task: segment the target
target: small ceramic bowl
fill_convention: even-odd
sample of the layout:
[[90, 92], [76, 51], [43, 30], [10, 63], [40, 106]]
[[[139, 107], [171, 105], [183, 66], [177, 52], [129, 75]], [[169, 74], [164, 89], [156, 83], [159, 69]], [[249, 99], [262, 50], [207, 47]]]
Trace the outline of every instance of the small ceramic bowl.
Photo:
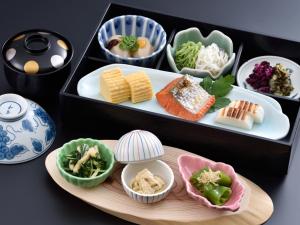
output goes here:
[[[122, 184], [125, 191], [131, 198], [139, 202], [144, 203], [152, 203], [160, 201], [166, 197], [168, 195], [172, 188], [174, 181], [174, 175], [172, 170], [167, 164], [160, 160], [154, 160], [156, 161], [152, 161], [141, 163], [130, 164], [126, 165], [122, 172], [121, 177]], [[130, 187], [130, 183], [132, 180], [137, 174], [139, 172], [146, 168], [154, 174], [159, 176], [164, 180], [166, 184], [166, 188], [161, 192], [154, 194], [149, 195], [143, 194], [133, 191]]]
[[[164, 48], [166, 44], [166, 33], [161, 25], [155, 21], [149, 18], [143, 16], [137, 15], [124, 15], [122, 16], [114, 17], [103, 24], [99, 30], [98, 35], [98, 41], [102, 50], [103, 50], [105, 57], [110, 61], [120, 63], [136, 65], [143, 66], [151, 66]], [[112, 53], [106, 48], [107, 42], [113, 35], [134, 35], [140, 37], [145, 37], [149, 39], [151, 43], [154, 48], [154, 52], [150, 56], [137, 58], [129, 57], [122, 57], [118, 55]]]
[[[266, 56], [261, 56], [253, 58], [245, 62], [239, 69], [237, 73], [237, 77], [236, 78], [238, 86], [242, 87], [249, 90], [255, 91], [251, 85], [246, 82], [246, 80], [253, 71], [254, 68], [256, 64], [259, 64], [264, 61], [268, 61], [272, 67], [273, 66], [274, 66], [278, 63], [282, 64], [289, 72], [292, 85], [293, 85], [294, 89], [289, 96], [280, 96], [285, 98], [294, 99], [299, 99], [300, 97], [300, 65], [286, 58], [275, 56], [268, 55]], [[262, 92], [261, 92], [259, 93], [266, 94]]]
[[[184, 181], [186, 185], [186, 189], [188, 194], [194, 199], [204, 205], [210, 208], [223, 209], [221, 210], [237, 211], [240, 207], [240, 203], [244, 193], [244, 187], [237, 176], [233, 168], [229, 165], [223, 163], [211, 161], [202, 157], [197, 156], [185, 155], [180, 155], [178, 159], [179, 170]], [[229, 200], [222, 206], [214, 205], [199, 193], [199, 191], [195, 189], [192, 185], [189, 180], [192, 175], [192, 173], [201, 169], [206, 168], [204, 167], [208, 167], [215, 171], [215, 170], [219, 170], [224, 172], [230, 176], [232, 180], [231, 190], [232, 188], [232, 194]]]
[[[233, 53], [233, 43], [231, 39], [227, 36], [221, 32], [216, 30], [212, 31], [207, 37], [203, 37], [201, 31], [197, 28], [193, 27], [179, 32], [175, 36], [173, 46], [169, 44], [167, 46], [167, 58], [170, 66], [173, 71], [177, 73], [185, 74], [189, 74], [198, 77], [205, 77], [209, 75], [214, 79], [217, 79], [219, 76], [224, 75], [231, 69], [234, 63], [235, 59], [235, 53]], [[221, 48], [228, 54], [229, 58], [228, 62], [223, 67], [218, 74], [214, 75], [209, 71], [197, 69], [188, 68], [186, 67], [179, 71], [176, 65], [175, 60], [175, 53], [177, 48], [187, 41], [200, 42], [205, 46], [207, 46], [213, 43], [217, 44], [219, 48]]]
[[5, 94], [0, 96], [0, 164], [13, 164], [25, 162], [33, 159], [39, 156], [48, 150], [54, 141], [56, 132], [55, 129], [55, 125], [53, 121], [44, 109], [33, 101], [26, 99], [21, 96], [14, 94]]
[[[114, 166], [115, 162], [114, 157], [114, 153], [105, 145], [101, 142], [102, 141], [86, 138], [88, 139], [84, 139], [80, 138], [82, 139], [73, 140], [65, 144], [58, 150], [56, 163], [61, 175], [69, 182], [73, 184], [81, 187], [90, 188], [98, 185], [103, 182], [110, 176], [113, 171]], [[95, 177], [91, 178], [83, 178], [75, 176], [67, 172], [63, 169], [62, 161], [64, 155], [76, 150], [78, 146], [83, 144], [87, 144], [91, 146], [97, 145], [99, 153], [101, 154], [106, 162], [106, 167], [107, 167], [105, 172]]]
[[121, 137], [115, 147], [115, 156], [117, 161], [121, 163], [139, 163], [151, 160], [155, 160], [164, 155], [164, 149], [159, 139], [152, 133], [148, 131], [142, 130], [134, 130], [128, 133], [127, 133]]

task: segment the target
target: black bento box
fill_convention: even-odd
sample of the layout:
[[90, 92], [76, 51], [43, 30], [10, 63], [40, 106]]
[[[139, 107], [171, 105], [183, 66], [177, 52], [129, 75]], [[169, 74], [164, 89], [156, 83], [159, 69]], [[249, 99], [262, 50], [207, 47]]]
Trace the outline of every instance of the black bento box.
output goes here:
[[[257, 171], [264, 173], [281, 174], [286, 174], [296, 147], [299, 119], [299, 100], [292, 100], [273, 96], [280, 104], [284, 112], [290, 120], [290, 131], [285, 138], [278, 140], [272, 140], [228, 130], [194, 123], [171, 117], [99, 101], [79, 96], [77, 92], [77, 83], [82, 77], [98, 68], [113, 63], [106, 60], [100, 49], [97, 39], [97, 31], [104, 22], [116, 16], [128, 14], [142, 15], [154, 19], [163, 26], [167, 34], [167, 43], [172, 43], [176, 32], [191, 27], [198, 27], [205, 36], [213, 30], [219, 30], [232, 38], [234, 45], [234, 50], [237, 54], [235, 63], [232, 70], [232, 74], [236, 74], [239, 66], [244, 62], [254, 57], [264, 55], [276, 55], [288, 58], [300, 64], [300, 43], [267, 36], [190, 20], [115, 4], [111, 4], [99, 24], [81, 59], [74, 72], [69, 78], [60, 92], [60, 97], [64, 124], [75, 129], [94, 129], [99, 132], [98, 138], [117, 139], [122, 134], [133, 129], [143, 129], [151, 131], [159, 137], [163, 144], [181, 148], [211, 159], [232, 164], [235, 168]], [[167, 61], [165, 48], [161, 55], [156, 61], [153, 68], [167, 71], [171, 71]]]

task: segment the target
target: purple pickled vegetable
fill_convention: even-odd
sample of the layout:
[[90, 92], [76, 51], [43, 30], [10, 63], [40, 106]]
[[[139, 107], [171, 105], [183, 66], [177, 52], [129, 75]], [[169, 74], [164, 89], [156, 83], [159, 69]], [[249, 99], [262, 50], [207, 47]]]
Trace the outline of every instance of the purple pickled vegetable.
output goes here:
[[266, 93], [270, 93], [270, 87], [268, 86], [263, 86], [265, 87], [261, 87], [257, 89], [258, 91]]
[[274, 69], [271, 65], [270, 67], [270, 63], [266, 61], [264, 61], [259, 64], [255, 64], [253, 71], [246, 80], [247, 83], [249, 84], [256, 90], [267, 93], [270, 93], [269, 82], [272, 77], [274, 72]]

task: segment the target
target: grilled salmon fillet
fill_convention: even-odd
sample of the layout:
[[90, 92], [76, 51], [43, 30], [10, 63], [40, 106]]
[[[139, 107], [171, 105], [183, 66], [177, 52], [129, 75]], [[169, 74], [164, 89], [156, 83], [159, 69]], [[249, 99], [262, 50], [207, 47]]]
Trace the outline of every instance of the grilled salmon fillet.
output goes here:
[[193, 121], [197, 121], [201, 119], [215, 102], [215, 97], [207, 93], [199, 84], [199, 82], [195, 81], [192, 76], [187, 75], [176, 79], [169, 83], [169, 84], [156, 94], [157, 101], [167, 112], [171, 114], [187, 120]]

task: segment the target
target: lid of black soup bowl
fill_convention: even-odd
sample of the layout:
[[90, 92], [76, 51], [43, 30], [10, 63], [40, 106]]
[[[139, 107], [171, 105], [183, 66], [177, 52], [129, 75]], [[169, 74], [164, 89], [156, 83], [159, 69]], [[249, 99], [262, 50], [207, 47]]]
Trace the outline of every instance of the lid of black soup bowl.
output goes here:
[[28, 30], [15, 35], [6, 42], [2, 48], [4, 60], [5, 60], [7, 64], [17, 70], [22, 72], [26, 74], [40, 74], [52, 72], [57, 70], [67, 64], [72, 55], [72, 48], [70, 43], [62, 36], [54, 32], [45, 30]]

